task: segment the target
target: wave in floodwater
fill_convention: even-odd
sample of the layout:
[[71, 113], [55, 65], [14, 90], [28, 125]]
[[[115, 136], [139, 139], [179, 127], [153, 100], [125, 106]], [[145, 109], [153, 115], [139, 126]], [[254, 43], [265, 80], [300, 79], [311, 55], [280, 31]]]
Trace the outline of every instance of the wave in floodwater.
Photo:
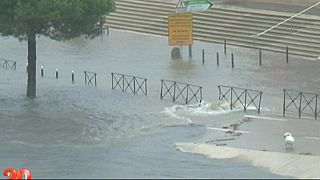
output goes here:
[[207, 116], [223, 114], [231, 113], [232, 112], [241, 110], [240, 108], [236, 108], [232, 110], [231, 111], [230, 105], [228, 102], [224, 101], [216, 101], [210, 102], [202, 101], [204, 102], [194, 104], [186, 105], [174, 105], [170, 107], [165, 107], [163, 111], [162, 112], [170, 117], [178, 119], [183, 119], [190, 120], [190, 116]]

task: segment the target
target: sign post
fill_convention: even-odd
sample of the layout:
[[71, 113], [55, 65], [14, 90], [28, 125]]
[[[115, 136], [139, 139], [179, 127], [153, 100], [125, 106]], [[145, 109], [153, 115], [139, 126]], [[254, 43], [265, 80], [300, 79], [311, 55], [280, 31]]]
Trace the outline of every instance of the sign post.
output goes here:
[[182, 51], [182, 46], [187, 45], [189, 46], [189, 58], [193, 57], [192, 56], [193, 33], [192, 12], [197, 11], [201, 11], [206, 10], [212, 7], [213, 3], [209, 0], [179, 0], [176, 7], [176, 13], [173, 13], [169, 14], [168, 19], [168, 29], [169, 45], [172, 46], [176, 45], [180, 45]]

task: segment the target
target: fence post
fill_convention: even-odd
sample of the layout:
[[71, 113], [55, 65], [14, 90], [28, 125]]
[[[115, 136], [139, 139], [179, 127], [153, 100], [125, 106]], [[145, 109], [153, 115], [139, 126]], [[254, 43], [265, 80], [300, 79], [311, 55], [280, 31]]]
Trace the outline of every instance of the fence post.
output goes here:
[[205, 58], [205, 54], [203, 53], [205, 53], [203, 48], [202, 51], [202, 64], [204, 64]]
[[58, 68], [56, 68], [56, 71], [55, 76], [57, 80], [58, 78]]
[[176, 86], [176, 82], [174, 82], [174, 89], [173, 98], [173, 102], [175, 102], [175, 98]]
[[114, 77], [113, 72], [111, 72], [112, 80], [112, 89], [114, 89], [114, 83], [113, 80], [114, 82]]
[[301, 106], [302, 96], [302, 92], [300, 92], [300, 96], [299, 109], [299, 118], [301, 118]]
[[247, 89], [245, 89], [245, 99], [244, 110], [246, 113], [247, 107]]
[[145, 79], [145, 90], [147, 96], [147, 79]]
[[284, 93], [284, 97], [283, 108], [283, 116], [285, 116], [285, 112], [286, 108], [285, 106], [286, 98], [286, 91], [287, 90], [283, 89]]
[[218, 51], [216, 55], [217, 59], [217, 66], [219, 66], [219, 53]]
[[189, 45], [189, 58], [192, 58], [192, 45]]
[[226, 39], [224, 39], [224, 53], [226, 56]]
[[200, 87], [200, 104], [202, 101], [202, 87]]
[[233, 110], [233, 106], [232, 108], [233, 105], [233, 101], [232, 100], [233, 94], [232, 96], [233, 92], [233, 88], [231, 86], [231, 102], [230, 106], [231, 110]]
[[84, 71], [85, 77], [85, 83], [87, 86], [87, 76], [86, 71]]
[[185, 85], [187, 86], [186, 99], [186, 104], [188, 104], [188, 94], [189, 84]]
[[122, 81], [123, 89], [122, 87], [123, 93], [125, 91], [124, 88], [124, 75], [122, 75]]
[[163, 93], [163, 85], [164, 81], [162, 79], [161, 82], [161, 88], [160, 95], [160, 99], [163, 99], [163, 95], [162, 97]]
[[42, 65], [41, 67], [41, 77], [43, 77], [44, 76], [43, 67]]
[[289, 58], [289, 49], [287, 45], [286, 50], [286, 64], [288, 64]]
[[260, 114], [261, 106], [262, 92], [260, 92], [259, 103], [258, 114]]
[[231, 57], [232, 68], [234, 68], [234, 56], [232, 52]]
[[71, 78], [72, 80], [72, 84], [74, 84], [74, 71], [72, 69], [72, 74]]
[[95, 86], [97, 86], [97, 83], [96, 76], [98, 74], [94, 73], [95, 81]]
[[135, 76], [133, 76], [134, 86], [134, 95], [136, 92], [136, 88], [135, 84], [136, 80]]
[[318, 99], [318, 94], [316, 94], [316, 98], [315, 111], [315, 119], [317, 119], [318, 113], [317, 107]]
[[221, 100], [221, 89], [220, 85], [218, 85], [219, 93], [219, 100]]
[[262, 51], [263, 50], [259, 49], [259, 64], [261, 67], [262, 63]]
[[107, 36], [109, 36], [109, 27], [105, 28], [107, 29]]

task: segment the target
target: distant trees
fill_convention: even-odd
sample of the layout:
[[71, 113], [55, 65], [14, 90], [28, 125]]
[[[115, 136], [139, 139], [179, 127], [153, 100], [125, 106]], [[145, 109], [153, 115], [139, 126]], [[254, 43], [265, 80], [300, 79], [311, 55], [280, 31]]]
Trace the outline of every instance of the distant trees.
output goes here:
[[27, 93], [27, 97], [32, 98], [36, 98], [36, 39], [37, 35], [42, 35], [58, 41], [66, 40], [83, 35], [90, 38], [96, 37], [99, 33], [96, 29], [97, 22], [100, 22], [102, 17], [115, 9], [115, 4], [114, 0], [0, 0], [0, 36], [13, 36], [19, 39], [28, 41], [28, 72]]

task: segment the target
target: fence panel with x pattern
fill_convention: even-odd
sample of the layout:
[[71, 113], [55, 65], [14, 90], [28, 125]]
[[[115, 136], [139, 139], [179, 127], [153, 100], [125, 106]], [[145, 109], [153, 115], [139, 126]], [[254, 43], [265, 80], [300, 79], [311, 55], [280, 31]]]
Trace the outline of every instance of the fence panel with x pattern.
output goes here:
[[294, 113], [298, 113], [298, 117], [300, 118], [304, 115], [309, 116], [314, 116], [316, 120], [317, 119], [319, 115], [318, 104], [319, 99], [318, 94], [293, 90], [290, 90], [284, 89], [284, 91], [283, 113], [284, 117], [288, 112]]
[[16, 70], [16, 62], [14, 61], [9, 60], [2, 58], [0, 58], [0, 63], [1, 67], [8, 69]]
[[248, 89], [241, 88], [228, 86], [220, 85], [218, 86], [219, 92], [219, 100], [224, 100], [230, 104], [230, 108], [231, 110], [238, 104], [246, 111], [249, 107], [253, 105], [256, 110], [257, 108], [258, 113], [260, 113], [261, 108], [261, 104], [262, 92], [260, 91]]
[[88, 71], [84, 71], [85, 79], [85, 83], [86, 85], [97, 86], [97, 77], [96, 79], [97, 73]]
[[309, 93], [301, 93], [301, 107], [300, 118], [302, 115], [315, 116], [316, 119], [316, 115], [317, 111], [316, 108], [317, 107], [316, 104], [317, 94]]
[[219, 100], [224, 100], [229, 103], [232, 104], [228, 101], [231, 100], [227, 97], [231, 96], [231, 90], [233, 89], [228, 86], [224, 86], [220, 85], [218, 86], [219, 92]]
[[246, 97], [245, 99], [246, 94], [246, 90], [242, 88], [236, 88], [232, 87], [231, 90], [232, 95], [233, 99], [232, 100], [231, 107], [235, 107], [237, 103], [245, 110], [246, 110]]
[[250, 105], [253, 105], [258, 111], [259, 114], [261, 109], [261, 104], [262, 92], [260, 91], [250, 90], [246, 90], [246, 108], [250, 107]]
[[[196, 102], [201, 102], [202, 100], [202, 87], [198, 86], [190, 86], [188, 83], [187, 85], [187, 93], [186, 104], [190, 103], [192, 100]], [[191, 94], [191, 97], [188, 95]]]
[[285, 112], [291, 111], [292, 112], [299, 112], [300, 106], [301, 92], [292, 90], [288, 90], [284, 89], [284, 96], [283, 111], [285, 116]]
[[175, 85], [176, 86], [175, 89], [176, 93], [174, 94], [177, 96], [173, 97], [173, 102], [176, 102], [174, 101], [179, 100], [179, 96], [182, 101], [186, 100], [187, 94], [187, 89], [186, 91], [187, 85], [188, 84], [184, 84], [176, 82]]
[[187, 83], [183, 83], [169, 80], [161, 80], [161, 84], [160, 97], [162, 99], [166, 97], [167, 95], [174, 102], [176, 102], [178, 99], [186, 104], [190, 103], [191, 101], [200, 102], [202, 99], [202, 87], [200, 86], [195, 85]]
[[112, 72], [111, 74], [112, 78], [112, 89], [116, 89], [117, 87], [124, 92], [127, 92], [128, 88], [132, 93], [137, 94], [140, 92], [145, 95], [147, 95], [147, 79], [145, 78], [129, 75], [121, 74]]
[[146, 78], [136, 77], [137, 76], [133, 77], [134, 79], [134, 90], [135, 92], [133, 93], [137, 93], [140, 92], [145, 95], [147, 95], [147, 80]]

